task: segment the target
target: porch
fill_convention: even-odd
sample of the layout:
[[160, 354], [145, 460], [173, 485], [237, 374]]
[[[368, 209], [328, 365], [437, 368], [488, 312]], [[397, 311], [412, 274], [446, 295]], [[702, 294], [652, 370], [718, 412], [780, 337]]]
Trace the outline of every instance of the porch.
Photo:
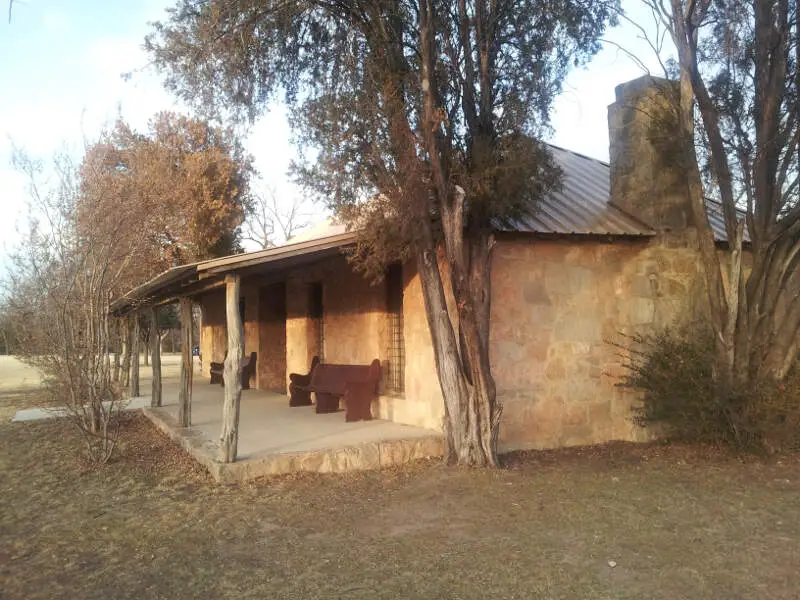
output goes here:
[[[163, 382], [162, 406], [158, 408], [144, 408], [143, 412], [160, 430], [181, 445], [219, 481], [227, 483], [246, 481], [257, 477], [302, 471], [319, 472], [340, 472], [377, 469], [403, 464], [418, 459], [442, 455], [442, 435], [434, 431], [378, 419], [370, 421], [345, 422], [343, 412], [316, 414], [313, 406], [289, 408], [287, 396], [257, 389], [243, 390], [240, 399], [237, 459], [232, 463], [219, 462], [219, 439], [222, 423], [224, 393], [221, 386], [212, 384], [195, 374], [192, 395], [192, 425], [186, 429], [180, 426], [178, 419], [180, 380], [166, 377]], [[147, 391], [150, 386], [145, 383], [142, 388]]]

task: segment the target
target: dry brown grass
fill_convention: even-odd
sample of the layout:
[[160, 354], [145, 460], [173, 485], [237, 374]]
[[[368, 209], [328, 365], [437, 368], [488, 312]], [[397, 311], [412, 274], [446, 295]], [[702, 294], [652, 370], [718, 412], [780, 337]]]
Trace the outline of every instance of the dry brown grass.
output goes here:
[[99, 471], [88, 471], [74, 456], [79, 442], [64, 421], [0, 425], [0, 595], [4, 598], [365, 598], [797, 598], [800, 580], [797, 570], [800, 544], [800, 465], [795, 458], [778, 461], [742, 460], [705, 448], [619, 445], [512, 456], [507, 469], [495, 472], [448, 469], [432, 462], [405, 469], [337, 476], [299, 476], [278, 478], [238, 487], [217, 486], [179, 450], [137, 416], [126, 422], [119, 458]]

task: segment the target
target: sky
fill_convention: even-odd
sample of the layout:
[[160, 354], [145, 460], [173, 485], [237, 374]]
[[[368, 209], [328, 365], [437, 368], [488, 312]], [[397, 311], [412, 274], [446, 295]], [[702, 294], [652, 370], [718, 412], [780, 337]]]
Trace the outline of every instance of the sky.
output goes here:
[[[144, 129], [150, 117], [161, 110], [186, 111], [163, 87], [159, 75], [150, 67], [141, 43], [150, 29], [149, 23], [161, 19], [174, 0], [13, 0], [10, 24], [6, 12], [6, 0], [2, 0], [0, 29], [0, 145], [0, 266], [7, 261], [7, 251], [17, 243], [27, 198], [26, 179], [11, 166], [12, 147], [23, 148], [29, 155], [47, 161], [54, 153], [65, 149], [79, 158], [86, 142], [94, 139], [120, 115], [136, 129]], [[575, 69], [564, 83], [564, 90], [553, 107], [551, 143], [602, 160], [608, 160], [607, 106], [613, 102], [615, 86], [645, 73], [620, 47], [635, 55], [658, 75], [657, 63], [651, 49], [638, 37], [639, 31], [625, 21], [607, 33], [604, 48], [586, 67]], [[272, 187], [280, 201], [290, 205], [301, 193], [288, 179], [287, 172], [294, 150], [284, 108], [276, 106], [251, 127], [244, 144], [254, 157], [261, 178], [253, 184], [256, 190]], [[623, 0], [623, 9], [638, 22], [649, 28], [653, 20], [637, 0]], [[129, 79], [121, 75], [131, 71]]]

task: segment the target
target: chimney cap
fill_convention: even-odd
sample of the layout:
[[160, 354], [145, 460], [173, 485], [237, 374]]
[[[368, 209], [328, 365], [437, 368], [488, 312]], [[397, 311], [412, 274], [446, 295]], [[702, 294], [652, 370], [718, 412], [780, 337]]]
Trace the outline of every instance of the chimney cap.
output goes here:
[[622, 102], [625, 98], [637, 97], [642, 95], [649, 90], [657, 89], [658, 90], [664, 90], [669, 88], [676, 89], [678, 84], [677, 81], [646, 74], [635, 79], [620, 84], [615, 87], [615, 98], [617, 103]]

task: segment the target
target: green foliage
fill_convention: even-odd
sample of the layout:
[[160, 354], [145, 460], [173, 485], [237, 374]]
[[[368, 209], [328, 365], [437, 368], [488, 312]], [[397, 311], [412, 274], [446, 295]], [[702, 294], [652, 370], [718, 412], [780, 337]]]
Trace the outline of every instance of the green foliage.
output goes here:
[[[145, 44], [155, 63], [165, 73], [168, 87], [202, 111], [253, 119], [264, 110], [270, 98], [281, 92], [292, 109], [290, 116], [300, 147], [310, 150], [314, 160], [300, 162], [296, 172], [309, 191], [349, 219], [353, 216], [349, 209], [380, 193], [393, 206], [374, 218], [404, 232], [393, 251], [393, 261], [416, 240], [414, 227], [400, 223], [425, 215], [438, 216], [436, 202], [422, 212], [408, 209], [413, 200], [433, 201], [429, 141], [425, 141], [424, 99], [427, 88], [435, 90], [436, 134], [448, 185], [464, 189], [470, 218], [485, 227], [492, 220], [516, 219], [534, 207], [537, 199], [558, 184], [558, 173], [546, 148], [534, 140], [548, 129], [550, 108], [569, 69], [588, 60], [599, 48], [599, 40], [618, 3], [576, 0], [492, 2], [469, 0], [461, 6], [440, 0], [427, 4], [428, 19], [416, 0], [375, 1], [371, 0], [263, 2], [259, 0], [215, 1], [179, 0], [166, 21], [157, 23]], [[422, 56], [429, 48], [434, 57], [432, 73], [423, 69]], [[382, 253], [375, 238], [366, 245]]]
[[670, 440], [732, 445], [739, 449], [778, 451], [800, 449], [800, 373], [796, 368], [783, 384], [770, 380], [724, 387], [716, 384], [713, 370], [714, 356], [713, 337], [709, 328], [703, 324], [683, 329], [666, 329], [650, 336], [634, 336], [625, 351], [628, 356], [628, 374], [623, 385], [643, 392], [642, 403], [635, 408], [634, 420], [637, 425], [653, 428]]

